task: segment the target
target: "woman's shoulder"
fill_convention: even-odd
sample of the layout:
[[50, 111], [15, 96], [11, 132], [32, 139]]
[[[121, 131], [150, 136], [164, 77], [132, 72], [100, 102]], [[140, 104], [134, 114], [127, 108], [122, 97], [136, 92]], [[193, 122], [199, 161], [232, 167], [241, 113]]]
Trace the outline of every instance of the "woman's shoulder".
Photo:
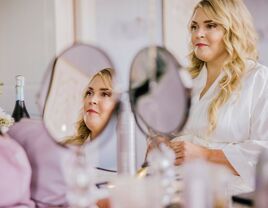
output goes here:
[[245, 80], [250, 80], [254, 81], [254, 83], [258, 84], [262, 84], [267, 85], [268, 83], [268, 67], [258, 62], [252, 61], [253, 60], [248, 60], [246, 63], [246, 69], [247, 69], [245, 78], [247, 79]]
[[247, 72], [248, 76], [254, 76], [254, 77], [268, 80], [268, 67], [258, 62], [253, 61], [251, 60], [247, 60], [246, 64]]
[[260, 63], [249, 60], [248, 62], [247, 60], [247, 71], [244, 80], [245, 85], [253, 87], [254, 91], [255, 92], [260, 95], [261, 95], [268, 92], [268, 67]]

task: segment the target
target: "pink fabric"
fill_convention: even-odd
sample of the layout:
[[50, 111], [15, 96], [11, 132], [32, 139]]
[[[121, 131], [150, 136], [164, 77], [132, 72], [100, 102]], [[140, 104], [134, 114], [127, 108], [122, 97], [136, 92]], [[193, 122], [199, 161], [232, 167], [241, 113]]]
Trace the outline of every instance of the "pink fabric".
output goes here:
[[67, 201], [65, 196], [66, 194], [66, 187], [63, 175], [62, 165], [63, 158], [68, 154], [67, 150], [56, 144], [49, 134], [44, 126], [43, 122], [41, 120], [23, 119], [20, 122], [11, 127], [8, 133], [11, 136], [18, 142], [19, 142], [26, 151], [32, 168], [31, 195], [32, 199], [37, 203], [38, 207], [44, 207], [60, 205], [66, 205]]
[[30, 190], [31, 172], [31, 168], [27, 157], [22, 147], [16, 142], [10, 138], [6, 135], [0, 136], [0, 207], [34, 207], [34, 203], [30, 199]]

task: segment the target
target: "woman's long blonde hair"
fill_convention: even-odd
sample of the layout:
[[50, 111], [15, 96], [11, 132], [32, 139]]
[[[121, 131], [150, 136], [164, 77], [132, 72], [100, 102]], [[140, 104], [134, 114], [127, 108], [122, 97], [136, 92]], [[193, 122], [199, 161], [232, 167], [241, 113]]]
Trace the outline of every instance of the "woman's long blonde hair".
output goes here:
[[[86, 125], [84, 121], [84, 115], [83, 110], [81, 110], [80, 117], [77, 123], [76, 122], [77, 130], [76, 135], [72, 137], [67, 139], [64, 143], [66, 144], [70, 144], [81, 145], [89, 138], [91, 132]], [[92, 77], [91, 78], [89, 82], [90, 84], [94, 79], [95, 77], [100, 76], [106, 86], [112, 89], [112, 78], [114, 71], [113, 69], [109, 68], [105, 68], [97, 73]], [[83, 100], [86, 98], [87, 94], [88, 86], [84, 91], [83, 96]]]
[[[202, 8], [206, 15], [215, 22], [223, 27], [225, 32], [224, 35], [224, 41], [228, 56], [223, 68], [226, 74], [219, 82], [220, 92], [211, 102], [208, 109], [208, 120], [209, 124], [208, 129], [208, 134], [212, 133], [216, 127], [217, 123], [217, 112], [220, 106], [227, 102], [232, 92], [240, 86], [241, 79], [246, 71], [246, 60], [249, 59], [256, 61], [258, 57], [256, 46], [257, 38], [257, 34], [254, 28], [251, 15], [242, 1], [243, 0], [201, 0], [196, 6], [193, 13], [193, 16], [197, 8]], [[192, 49], [189, 56], [191, 65], [189, 68], [192, 76], [194, 78], [198, 76], [205, 62], [196, 57], [193, 49]]]

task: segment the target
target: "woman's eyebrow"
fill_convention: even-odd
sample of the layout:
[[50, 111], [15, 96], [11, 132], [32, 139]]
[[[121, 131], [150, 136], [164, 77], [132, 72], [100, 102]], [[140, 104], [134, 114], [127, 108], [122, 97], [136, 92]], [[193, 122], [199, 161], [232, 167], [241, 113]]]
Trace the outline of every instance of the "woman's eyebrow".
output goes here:
[[110, 91], [110, 89], [108, 88], [100, 88], [101, 91]]
[[[99, 91], [111, 91], [111, 89], [107, 88], [99, 88]], [[88, 90], [93, 91], [95, 91], [95, 89], [91, 87], [88, 87]]]
[[[211, 20], [205, 20], [204, 23], [213, 23], [213, 21]], [[199, 24], [195, 21], [192, 21], [191, 24]]]
[[203, 22], [205, 23], [215, 23], [211, 20], [207, 20], [205, 21]]

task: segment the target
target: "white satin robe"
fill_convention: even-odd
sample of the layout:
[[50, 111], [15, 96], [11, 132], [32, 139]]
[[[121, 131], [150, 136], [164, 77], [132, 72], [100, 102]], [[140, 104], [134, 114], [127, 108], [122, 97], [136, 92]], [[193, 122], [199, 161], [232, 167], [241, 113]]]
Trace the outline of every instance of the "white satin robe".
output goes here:
[[212, 149], [221, 149], [229, 161], [239, 174], [241, 176], [234, 176], [230, 182], [230, 190], [231, 194], [235, 194], [250, 191], [254, 189], [255, 181], [255, 168], [259, 154], [263, 147], [268, 147], [268, 68], [258, 63], [251, 61], [247, 61], [247, 72], [241, 82], [241, 89], [233, 93], [227, 102], [218, 109], [218, 118], [216, 130], [210, 136], [206, 136], [208, 124], [207, 114], [209, 105], [214, 97], [218, 94], [219, 90], [218, 83], [224, 75], [223, 71], [200, 100], [200, 95], [206, 83], [207, 77], [207, 70], [205, 65], [197, 78], [193, 79], [192, 103], [188, 120], [180, 137], [175, 140], [186, 140], [206, 147]]

